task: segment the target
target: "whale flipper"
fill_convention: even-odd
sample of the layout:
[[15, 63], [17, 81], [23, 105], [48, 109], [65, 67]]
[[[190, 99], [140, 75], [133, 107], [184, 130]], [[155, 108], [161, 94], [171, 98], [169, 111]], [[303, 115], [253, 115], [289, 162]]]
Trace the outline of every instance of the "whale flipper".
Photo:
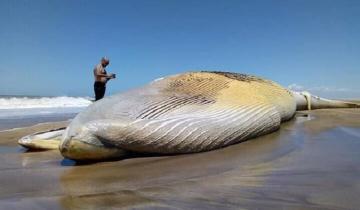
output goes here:
[[25, 136], [18, 140], [18, 144], [28, 149], [41, 150], [58, 149], [62, 136], [66, 128], [67, 127], [63, 127], [61, 128], [55, 129], [39, 132]]

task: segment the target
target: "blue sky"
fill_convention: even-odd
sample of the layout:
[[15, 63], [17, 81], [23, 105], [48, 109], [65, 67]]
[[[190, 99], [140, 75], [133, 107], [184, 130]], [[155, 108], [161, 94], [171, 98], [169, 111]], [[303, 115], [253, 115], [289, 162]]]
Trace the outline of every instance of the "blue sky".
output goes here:
[[290, 85], [296, 89], [306, 89], [326, 97], [360, 98], [360, 1], [336, 0], [282, 0], [220, 1], [178, 0], [86, 1], [75, 0], [41, 1], [1, 0], [0, 5], [0, 74], [0, 95], [50, 95], [93, 96], [93, 82], [92, 69], [102, 56], [106, 55], [112, 60], [107, 71], [116, 73], [118, 78], [109, 82], [107, 94], [112, 94], [141, 85], [162, 76], [193, 70], [222, 70], [252, 74], [271, 79], [286, 87]]

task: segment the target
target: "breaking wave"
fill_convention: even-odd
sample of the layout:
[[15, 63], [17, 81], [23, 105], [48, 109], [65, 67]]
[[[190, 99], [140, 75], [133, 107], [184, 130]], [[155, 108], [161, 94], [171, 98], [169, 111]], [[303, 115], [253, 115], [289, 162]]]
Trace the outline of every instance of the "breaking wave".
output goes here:
[[0, 96], [0, 109], [21, 109], [44, 108], [60, 108], [81, 107], [85, 107], [91, 104], [91, 98], [89, 97], [70, 97], [66, 96], [54, 97], [21, 97], [15, 96], [17, 97], [5, 96]]

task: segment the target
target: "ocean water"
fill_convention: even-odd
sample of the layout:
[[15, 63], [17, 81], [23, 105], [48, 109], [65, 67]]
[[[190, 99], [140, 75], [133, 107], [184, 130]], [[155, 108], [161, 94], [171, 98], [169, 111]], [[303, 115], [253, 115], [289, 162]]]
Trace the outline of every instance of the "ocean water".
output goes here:
[[0, 96], [0, 130], [4, 130], [14, 128], [23, 127], [45, 122], [50, 122], [67, 120], [71, 119], [78, 113], [84, 109], [92, 103], [92, 98], [88, 97], [73, 97], [63, 96], [49, 97], [27, 96]]

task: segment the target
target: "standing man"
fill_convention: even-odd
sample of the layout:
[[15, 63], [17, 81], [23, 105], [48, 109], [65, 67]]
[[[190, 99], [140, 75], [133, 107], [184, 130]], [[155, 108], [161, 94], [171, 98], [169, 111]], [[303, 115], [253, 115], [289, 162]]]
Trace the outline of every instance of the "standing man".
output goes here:
[[94, 72], [95, 84], [94, 82], [95, 101], [96, 101], [104, 97], [105, 92], [106, 88], [106, 84], [108, 80], [113, 79], [115, 78], [115, 74], [109, 73], [111, 74], [107, 74], [105, 67], [109, 65], [109, 59], [105, 57], [104, 56], [101, 60], [100, 64], [96, 65], [93, 72]]

